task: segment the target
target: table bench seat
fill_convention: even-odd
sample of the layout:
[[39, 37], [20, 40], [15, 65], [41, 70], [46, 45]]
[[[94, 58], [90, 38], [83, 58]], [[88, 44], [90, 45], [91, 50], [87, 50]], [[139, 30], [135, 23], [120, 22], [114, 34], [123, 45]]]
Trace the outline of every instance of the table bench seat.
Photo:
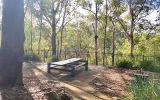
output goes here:
[[[47, 72], [50, 73], [50, 70], [53, 69], [65, 71], [68, 71], [72, 73], [72, 77], [73, 76], [75, 75], [75, 71], [77, 67], [83, 67], [84, 66], [86, 71], [88, 71], [88, 61], [84, 60], [83, 60], [80, 58], [71, 58], [73, 59], [69, 59], [56, 62], [52, 62], [48, 63], [48, 65]], [[60, 66], [65, 68], [57, 68], [57, 66]]]

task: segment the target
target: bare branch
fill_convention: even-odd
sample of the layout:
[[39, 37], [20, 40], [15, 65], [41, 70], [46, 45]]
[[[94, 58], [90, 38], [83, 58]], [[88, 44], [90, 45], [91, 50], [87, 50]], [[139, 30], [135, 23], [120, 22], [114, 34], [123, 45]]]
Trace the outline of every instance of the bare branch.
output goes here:
[[[58, 3], [56, 9], [54, 11], [56, 14], [58, 12], [61, 1], [62, 0], [58, 0]], [[54, 9], [54, 8], [53, 7], [53, 9]]]
[[60, 21], [61, 17], [61, 15], [63, 7], [62, 6], [59, 12], [59, 14], [58, 17], [59, 15], [57, 22], [56, 20], [56, 24]]
[[140, 9], [138, 10], [139, 12], [135, 12], [135, 15], [136, 13], [138, 14], [136, 15], [135, 16], [135, 18], [138, 17], [139, 13], [140, 14], [144, 7], [144, 5], [146, 2], [146, 0], [145, 0], [142, 5]]
[[124, 25], [120, 20], [119, 18], [118, 20], [119, 24], [123, 27], [122, 28], [127, 36], [128, 37], [130, 37], [130, 35], [127, 31], [127, 27], [126, 29]]
[[[71, 19], [66, 22], [65, 23], [63, 26], [66, 26], [69, 22], [73, 20], [74, 19]], [[61, 28], [58, 28], [60, 29], [56, 32], [59, 33]]]
[[50, 19], [45, 15], [43, 16], [45, 17], [44, 20], [50, 24], [51, 27], [52, 25], [52, 23]]
[[135, 24], [137, 24], [141, 19], [146, 17], [150, 15], [150, 14], [154, 12], [154, 10], [148, 14], [145, 15], [140, 17], [137, 19], [136, 18]]
[[95, 15], [97, 13], [94, 12], [90, 9], [83, 7], [83, 9], [88, 11]]

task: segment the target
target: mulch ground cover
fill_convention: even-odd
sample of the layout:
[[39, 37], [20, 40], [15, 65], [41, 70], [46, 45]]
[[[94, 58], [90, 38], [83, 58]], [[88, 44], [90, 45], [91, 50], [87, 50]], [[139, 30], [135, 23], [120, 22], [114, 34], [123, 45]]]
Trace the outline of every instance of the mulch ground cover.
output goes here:
[[31, 69], [32, 68], [25, 68], [24, 72], [23, 73], [23, 81], [24, 85], [22, 86], [9, 87], [1, 88], [0, 91], [0, 100], [71, 100], [72, 98], [72, 96], [67, 92], [63, 86], [61, 86], [59, 82], [55, 81], [41, 80], [41, 81], [36, 77], [34, 73]]
[[119, 98], [123, 97], [127, 95], [129, 95], [129, 89], [128, 87], [134, 79], [133, 74], [137, 73], [137, 71], [135, 70], [120, 69], [116, 68], [111, 68], [113, 69], [108, 69], [103, 71], [94, 78], [90, 83], [93, 87], [97, 89], [97, 91], [100, 91], [101, 93], [115, 97], [119, 97]]

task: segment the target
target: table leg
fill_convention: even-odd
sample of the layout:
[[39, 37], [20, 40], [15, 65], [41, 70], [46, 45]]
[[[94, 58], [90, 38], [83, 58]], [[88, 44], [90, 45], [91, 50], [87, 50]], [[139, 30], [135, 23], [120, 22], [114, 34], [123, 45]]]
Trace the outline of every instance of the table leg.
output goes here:
[[86, 65], [85, 63], [85, 70], [88, 71], [88, 61], [85, 61]]
[[75, 67], [73, 65], [71, 72], [72, 76], [75, 76]]
[[50, 73], [50, 65], [52, 64], [48, 63], [47, 68], [47, 72]]

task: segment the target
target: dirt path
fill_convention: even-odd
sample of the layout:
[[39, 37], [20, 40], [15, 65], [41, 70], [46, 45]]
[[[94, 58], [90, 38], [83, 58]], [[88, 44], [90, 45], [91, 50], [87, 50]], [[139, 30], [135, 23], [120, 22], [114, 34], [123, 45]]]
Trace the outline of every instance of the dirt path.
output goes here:
[[32, 63], [25, 63], [24, 66], [27, 67], [31, 67], [33, 70], [36, 76], [41, 80], [55, 80], [60, 81], [60, 83], [68, 89], [70, 93], [74, 96], [74, 100], [116, 100], [116, 97], [110, 97], [103, 94], [94, 89], [89, 83], [90, 82], [95, 78], [95, 76], [103, 70], [104, 70], [104, 68], [99, 66], [89, 66], [89, 71], [81, 71], [84, 69], [80, 69], [80, 70], [75, 77], [71, 77], [69, 74], [71, 73], [65, 72], [55, 71], [55, 70], [51, 72], [53, 74], [49, 74], [45, 71], [47, 71], [47, 67], [45, 63], [44, 64], [40, 63], [38, 64]]
[[[47, 73], [47, 64], [45, 63], [24, 63], [24, 68], [28, 68], [32, 70], [32, 71], [40, 81], [47, 80], [51, 80], [56, 81], [61, 84], [60, 85], [65, 87], [72, 95], [74, 99], [72, 100], [120, 100], [127, 96], [129, 97], [133, 95], [129, 93], [129, 87], [131, 83], [134, 79], [133, 74], [140, 72], [136, 70], [131, 70], [114, 68], [105, 70], [105, 68], [101, 66], [89, 66], [89, 71], [84, 71], [84, 69], [78, 69], [75, 76], [74, 77], [70, 76], [70, 73], [68, 72], [53, 70], [52, 69], [50, 74]], [[150, 78], [155, 79], [159, 79], [160, 74], [156, 73], [146, 72], [144, 73], [149, 74]]]

